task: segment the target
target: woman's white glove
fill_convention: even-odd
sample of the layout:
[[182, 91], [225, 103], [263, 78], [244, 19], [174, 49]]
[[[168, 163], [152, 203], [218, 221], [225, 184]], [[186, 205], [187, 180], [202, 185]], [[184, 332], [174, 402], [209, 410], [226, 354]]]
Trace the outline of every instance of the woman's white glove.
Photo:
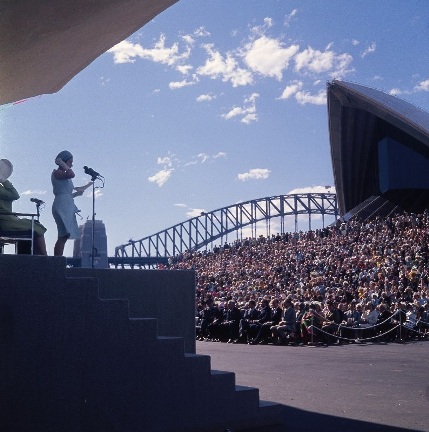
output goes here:
[[55, 161], [56, 164], [60, 167], [66, 171], [71, 168], [60, 158], [57, 158]]

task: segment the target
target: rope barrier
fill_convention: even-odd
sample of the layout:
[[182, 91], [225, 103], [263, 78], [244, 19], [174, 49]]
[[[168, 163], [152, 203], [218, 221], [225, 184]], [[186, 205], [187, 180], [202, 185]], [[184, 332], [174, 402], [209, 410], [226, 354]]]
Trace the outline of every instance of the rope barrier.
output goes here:
[[[420, 337], [424, 337], [429, 336], [429, 332], [422, 332], [418, 330], [408, 327], [404, 324], [399, 323], [390, 329], [383, 333], [378, 333], [373, 336], [364, 338], [360, 337], [356, 338], [348, 338], [340, 335], [341, 328], [360, 332], [358, 331], [369, 330], [374, 329], [382, 323], [373, 326], [363, 327], [350, 327], [338, 324], [338, 328], [336, 332], [332, 333], [327, 332], [320, 328], [316, 326], [311, 326], [319, 333], [324, 334], [332, 338], [336, 338], [338, 340], [354, 342], [356, 341], [363, 342], [375, 340], [382, 338], [392, 333], [399, 328], [400, 332], [404, 327], [408, 332], [412, 332]], [[429, 324], [422, 322], [426, 327], [429, 327]], [[402, 340], [402, 334], [400, 333], [399, 340]], [[314, 342], [312, 338], [312, 345]], [[313, 330], [312, 335], [313, 337]]]
[[[429, 323], [419, 320], [418, 319], [413, 327], [407, 326], [407, 322], [403, 323], [400, 321], [401, 319], [402, 310], [395, 311], [392, 315], [381, 322], [371, 326], [371, 325], [362, 327], [358, 326], [350, 326], [334, 323], [338, 326], [336, 332], [332, 333], [326, 332], [321, 328], [314, 325], [314, 315], [318, 317], [323, 321], [326, 318], [313, 309], [311, 320], [311, 324], [308, 328], [311, 332], [311, 345], [314, 345], [314, 330], [325, 335], [338, 340], [356, 342], [363, 342], [377, 340], [386, 336], [398, 329], [399, 329], [399, 340], [403, 340], [402, 333], [403, 328], [407, 330], [407, 333], [411, 332], [418, 335], [418, 337], [426, 337], [429, 333], [427, 332], [422, 332], [415, 328], [421, 326], [429, 328]], [[383, 333], [377, 333], [376, 329], [381, 326], [388, 324], [392, 324], [392, 321], [399, 315], [398, 324]], [[341, 329], [346, 329], [356, 332], [357, 337], [353, 338], [347, 338], [341, 335]], [[364, 331], [373, 331], [375, 335], [370, 337], [362, 338], [360, 333]]]
[[[325, 331], [320, 327], [314, 325], [314, 316], [311, 316], [311, 324], [306, 327], [311, 336], [310, 345], [315, 345], [314, 340], [314, 335], [315, 331], [325, 335], [332, 339], [337, 339], [338, 341], [342, 341], [364, 343], [368, 341], [378, 340], [383, 338], [394, 332], [399, 334], [399, 341], [403, 340], [402, 330], [406, 329], [405, 337], [407, 337], [410, 332], [419, 338], [429, 338], [429, 322], [426, 322], [419, 319], [415, 322], [414, 327], [408, 327], [407, 322], [403, 323], [394, 318], [403, 311], [397, 310], [390, 316], [383, 321], [375, 324], [363, 327], [355, 326], [348, 326], [341, 323], [339, 324], [331, 322], [328, 324], [335, 324], [338, 328], [332, 333]], [[354, 331], [358, 337], [350, 338], [341, 335], [341, 329], [346, 329], [350, 331]], [[396, 324], [388, 330], [381, 333], [377, 333], [377, 328], [384, 325], [393, 325], [396, 321]], [[374, 336], [362, 338], [360, 333], [364, 331], [373, 332]], [[317, 311], [313, 311], [313, 314], [321, 318], [321, 320], [325, 320], [325, 317], [317, 313]], [[424, 327], [424, 331], [421, 331], [420, 327]]]

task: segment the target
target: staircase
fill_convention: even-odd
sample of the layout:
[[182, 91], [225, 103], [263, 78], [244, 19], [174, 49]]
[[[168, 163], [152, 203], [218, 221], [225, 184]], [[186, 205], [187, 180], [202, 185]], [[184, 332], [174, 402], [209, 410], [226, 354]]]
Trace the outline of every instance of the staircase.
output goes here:
[[[128, 299], [100, 299], [98, 277], [67, 277], [64, 258], [2, 255], [0, 259], [0, 431], [5, 432], [149, 432], [153, 431], [214, 432], [256, 430], [265, 431], [276, 430], [283, 421], [283, 409], [281, 405], [260, 401], [258, 389], [235, 385], [235, 373], [211, 370], [210, 357], [185, 351], [184, 339], [180, 337], [159, 336], [157, 319], [150, 317], [129, 317], [130, 303]], [[180, 285], [180, 272], [172, 272], [171, 281]], [[167, 273], [153, 272], [154, 277], [169, 278]]]

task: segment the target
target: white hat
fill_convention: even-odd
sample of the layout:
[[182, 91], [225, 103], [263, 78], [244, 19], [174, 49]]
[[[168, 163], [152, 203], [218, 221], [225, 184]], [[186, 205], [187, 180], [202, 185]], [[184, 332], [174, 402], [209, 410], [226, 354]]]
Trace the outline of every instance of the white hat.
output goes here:
[[0, 159], [0, 182], [3, 181], [4, 181], [12, 174], [13, 170], [13, 166], [12, 164], [9, 160], [5, 159]]

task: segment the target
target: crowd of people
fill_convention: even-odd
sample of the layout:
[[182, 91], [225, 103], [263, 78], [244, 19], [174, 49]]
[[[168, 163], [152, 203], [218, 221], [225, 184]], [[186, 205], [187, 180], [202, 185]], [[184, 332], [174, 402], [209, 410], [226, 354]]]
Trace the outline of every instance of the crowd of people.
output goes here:
[[320, 230], [276, 235], [235, 241], [209, 251], [187, 252], [175, 258], [170, 264], [170, 269], [194, 269], [196, 273], [196, 305], [197, 339], [209, 341], [223, 341], [231, 343], [318, 344], [358, 343], [368, 341], [399, 341], [427, 338], [429, 334], [429, 213], [419, 214], [405, 213], [369, 221], [353, 219]]

